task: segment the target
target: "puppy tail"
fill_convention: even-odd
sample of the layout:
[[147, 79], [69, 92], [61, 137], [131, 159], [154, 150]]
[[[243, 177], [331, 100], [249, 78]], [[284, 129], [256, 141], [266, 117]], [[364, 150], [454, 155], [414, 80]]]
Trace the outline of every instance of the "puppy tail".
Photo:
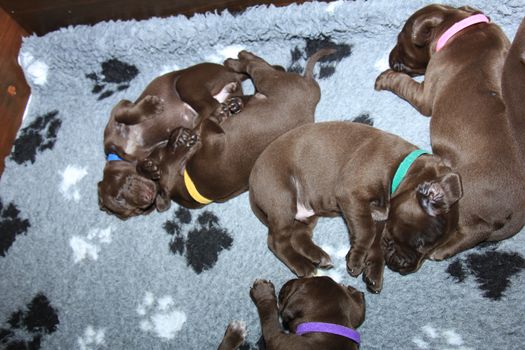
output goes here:
[[311, 55], [307, 62], [305, 70], [304, 77], [311, 79], [313, 79], [313, 70], [315, 65], [322, 57], [327, 56], [336, 52], [336, 49], [332, 48], [324, 48]]

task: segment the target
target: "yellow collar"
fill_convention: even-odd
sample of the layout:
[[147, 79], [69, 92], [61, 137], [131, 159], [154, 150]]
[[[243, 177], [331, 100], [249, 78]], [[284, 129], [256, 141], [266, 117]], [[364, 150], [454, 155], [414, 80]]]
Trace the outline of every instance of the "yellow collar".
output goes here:
[[208, 204], [212, 202], [212, 200], [208, 199], [200, 194], [197, 189], [195, 185], [188, 174], [186, 168], [184, 171], [184, 182], [187, 189], [187, 190], [192, 198], [197, 202], [204, 205]]

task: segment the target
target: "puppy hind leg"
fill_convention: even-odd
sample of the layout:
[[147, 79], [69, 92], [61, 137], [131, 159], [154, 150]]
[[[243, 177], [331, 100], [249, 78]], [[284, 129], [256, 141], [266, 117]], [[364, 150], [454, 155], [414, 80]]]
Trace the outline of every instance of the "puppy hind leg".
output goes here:
[[318, 218], [310, 219], [308, 224], [301, 222], [295, 222], [293, 231], [291, 234], [291, 239], [292, 247], [300, 254], [309, 260], [314, 265], [324, 269], [328, 269], [333, 267], [333, 264], [329, 255], [321, 248], [312, 241], [312, 232]]
[[279, 230], [270, 230], [268, 237], [268, 245], [270, 249], [277, 257], [280, 260], [295, 274], [299, 277], [303, 277], [314, 276], [316, 268], [312, 261], [301, 254], [292, 246], [291, 236], [294, 230], [290, 230], [286, 228]]

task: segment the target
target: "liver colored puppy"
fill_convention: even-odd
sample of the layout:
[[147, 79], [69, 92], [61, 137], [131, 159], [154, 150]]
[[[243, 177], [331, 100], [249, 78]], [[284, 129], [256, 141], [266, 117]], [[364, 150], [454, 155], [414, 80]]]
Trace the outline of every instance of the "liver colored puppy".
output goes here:
[[[328, 277], [314, 277], [310, 278], [294, 279], [284, 284], [279, 293], [278, 304], [273, 284], [269, 281], [259, 280], [255, 281], [250, 291], [250, 295], [258, 310], [265, 345], [267, 350], [318, 350], [322, 349], [339, 350], [358, 350], [360, 338], [355, 329], [363, 323], [365, 316], [365, 306], [364, 295], [350, 286], [345, 286], [337, 283]], [[290, 333], [284, 333], [283, 326], [290, 331]], [[283, 325], [279, 321], [280, 316]]]
[[318, 59], [335, 51], [325, 48], [312, 56], [307, 63], [304, 76], [294, 73], [285, 72], [272, 66], [262, 59], [246, 51], [239, 52], [238, 59], [228, 59], [224, 65], [237, 72], [248, 74], [253, 81], [257, 93], [245, 104], [242, 112], [234, 118], [228, 119], [220, 124], [208, 119], [203, 121], [197, 132], [181, 128], [172, 138], [166, 147], [160, 147], [149, 157], [139, 164], [142, 173], [153, 179], [159, 179], [160, 184], [156, 202], [165, 204], [160, 210], [168, 209], [171, 199], [188, 208], [198, 208], [212, 201], [223, 202], [247, 190], [249, 174], [255, 161], [261, 152], [275, 139], [287, 131], [304, 124], [313, 122], [316, 107], [320, 97], [320, 89], [312, 75], [313, 67]]
[[[369, 290], [377, 293], [381, 290], [385, 260], [390, 268], [403, 274], [416, 271], [430, 250], [446, 240], [457, 222], [457, 208], [455, 204], [462, 195], [460, 176], [443, 163], [439, 156], [428, 154], [419, 155], [411, 164], [404, 160], [418, 148], [399, 137], [362, 124], [350, 122], [324, 122], [302, 126], [287, 133], [276, 140], [263, 152], [254, 165], [249, 182], [251, 207], [256, 215], [269, 229], [268, 246], [297, 276], [312, 276], [317, 266], [324, 268], [333, 266], [329, 255], [312, 241], [312, 232], [319, 216], [343, 216], [348, 226], [351, 248], [347, 256], [347, 270], [354, 277], [362, 273]], [[405, 169], [407, 175], [397, 175], [399, 169]], [[385, 225], [389, 234], [381, 236]]]
[[229, 323], [229, 324], [226, 330], [223, 338], [217, 350], [234, 350], [239, 348], [243, 343], [246, 336], [246, 332], [245, 325], [241, 322], [237, 321], [233, 321]]
[[[502, 95], [501, 83], [503, 66], [510, 44], [508, 39], [496, 24], [484, 22], [478, 11], [467, 7], [457, 8], [439, 5], [430, 5], [419, 10], [408, 19], [398, 38], [397, 44], [390, 54], [390, 63], [392, 70], [385, 71], [376, 79], [376, 90], [388, 90], [411, 103], [422, 115], [431, 116], [430, 129], [433, 152], [444, 159], [450, 167], [462, 175], [464, 195], [459, 202], [459, 223], [455, 230], [442, 245], [433, 249], [428, 256], [432, 259], [441, 260], [473, 247], [484, 241], [495, 241], [505, 239], [519, 232], [525, 222], [525, 170]], [[479, 19], [483, 22], [471, 25], [453, 35], [437, 53], [436, 48], [443, 34], [456, 23], [467, 20]], [[424, 83], [418, 83], [409, 76], [419, 74], [425, 75]]]
[[107, 155], [111, 155], [115, 160], [107, 159], [102, 180], [98, 185], [100, 208], [123, 218], [130, 216], [133, 211], [143, 212], [150, 208], [156, 192], [156, 185], [148, 180], [138, 175], [136, 169], [136, 161], [149, 155], [153, 149], [161, 144], [165, 144], [173, 130], [179, 127], [194, 128], [204, 119], [210, 117], [221, 120], [233, 112], [237, 112], [241, 107], [239, 99], [230, 97], [242, 94], [241, 83], [248, 76], [231, 71], [222, 65], [210, 63], [204, 63], [163, 75], [153, 80], [135, 102], [122, 100], [114, 107], [104, 133], [104, 148]]
[[525, 165], [525, 17], [522, 21], [513, 41], [503, 67], [502, 82], [502, 87], [503, 97], [507, 111], [508, 116], [521, 153], [522, 159]]

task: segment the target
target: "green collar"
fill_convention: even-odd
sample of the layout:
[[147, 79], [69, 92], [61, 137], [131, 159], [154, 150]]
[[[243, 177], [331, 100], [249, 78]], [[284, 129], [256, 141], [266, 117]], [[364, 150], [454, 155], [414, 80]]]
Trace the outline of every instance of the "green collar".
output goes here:
[[427, 151], [419, 149], [411, 152], [406, 156], [400, 164], [395, 173], [392, 181], [391, 190], [391, 196], [395, 192], [398, 187], [407, 173], [410, 167], [416, 159], [420, 156], [424, 154], [430, 154]]

